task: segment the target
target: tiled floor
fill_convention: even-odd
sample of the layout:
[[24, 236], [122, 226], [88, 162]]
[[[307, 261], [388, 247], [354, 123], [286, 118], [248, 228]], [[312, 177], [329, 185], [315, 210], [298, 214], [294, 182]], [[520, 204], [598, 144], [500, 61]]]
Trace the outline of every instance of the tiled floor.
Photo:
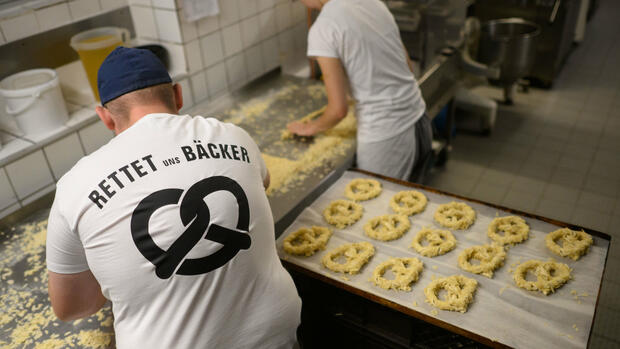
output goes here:
[[[586, 39], [572, 53], [551, 90], [531, 89], [528, 94], [517, 93], [513, 107], [500, 105], [496, 125], [490, 137], [459, 133], [455, 138], [453, 151], [445, 167], [436, 170], [430, 185], [452, 192], [588, 227], [612, 235], [612, 242], [591, 341], [591, 348], [620, 348], [620, 26], [617, 18], [620, 13], [620, 1], [604, 0], [587, 28]], [[491, 87], [476, 88], [482, 94], [498, 100], [502, 98], [502, 90]]]

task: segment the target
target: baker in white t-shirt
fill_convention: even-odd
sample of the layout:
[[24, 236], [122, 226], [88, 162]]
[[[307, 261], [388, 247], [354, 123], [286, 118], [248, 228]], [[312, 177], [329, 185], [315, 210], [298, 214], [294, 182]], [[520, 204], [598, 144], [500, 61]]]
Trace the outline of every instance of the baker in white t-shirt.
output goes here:
[[359, 168], [401, 179], [408, 180], [416, 162], [421, 160], [431, 149], [432, 131], [429, 119], [425, 114], [426, 107], [412, 72], [412, 65], [402, 43], [398, 28], [393, 17], [385, 5], [380, 0], [301, 0], [307, 7], [321, 10], [310, 30], [308, 37], [308, 56], [316, 58], [322, 71], [328, 99], [328, 104], [324, 114], [310, 123], [293, 122], [287, 126], [292, 133], [304, 136], [310, 136], [334, 127], [348, 112], [347, 94], [349, 89], [356, 102], [357, 120], [357, 164]]
[[258, 147], [248, 134], [239, 127], [210, 118], [176, 115], [183, 103], [179, 84], [172, 85], [169, 75], [159, 60], [150, 51], [120, 47], [114, 50], [105, 60], [98, 73], [98, 84], [102, 105], [96, 108], [99, 118], [117, 134], [109, 143], [82, 159], [58, 182], [56, 195], [49, 217], [47, 241], [47, 264], [49, 271], [49, 293], [54, 311], [61, 320], [70, 320], [87, 316], [99, 310], [108, 299], [112, 303], [117, 348], [291, 348], [296, 342], [296, 329], [300, 322], [301, 302], [292, 279], [279, 262], [275, 247], [273, 218], [264, 190], [270, 179]]

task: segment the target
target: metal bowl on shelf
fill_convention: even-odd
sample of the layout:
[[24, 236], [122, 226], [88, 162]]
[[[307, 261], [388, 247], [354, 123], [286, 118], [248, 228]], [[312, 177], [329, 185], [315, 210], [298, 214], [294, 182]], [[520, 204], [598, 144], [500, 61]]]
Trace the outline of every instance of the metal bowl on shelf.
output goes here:
[[487, 21], [482, 24], [477, 61], [486, 65], [500, 69], [500, 76], [496, 81], [504, 87], [504, 95], [506, 103], [512, 103], [512, 94], [514, 90], [516, 82], [529, 74], [535, 58], [536, 48], [536, 40], [540, 33], [540, 27], [536, 24], [520, 18], [509, 18]]

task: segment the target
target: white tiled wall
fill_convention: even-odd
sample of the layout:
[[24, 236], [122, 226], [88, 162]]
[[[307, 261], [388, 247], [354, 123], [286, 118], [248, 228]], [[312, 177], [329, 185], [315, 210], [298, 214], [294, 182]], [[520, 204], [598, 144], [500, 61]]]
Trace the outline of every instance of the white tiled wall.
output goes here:
[[188, 42], [185, 46], [185, 55], [187, 62], [187, 68], [189, 73], [191, 74], [198, 71], [202, 70], [203, 68], [202, 54], [199, 40], [195, 40]]
[[134, 27], [137, 36], [146, 39], [158, 39], [158, 35], [157, 28], [155, 21], [154, 11], [152, 7], [132, 6], [130, 9], [133, 20]]
[[278, 39], [277, 37], [273, 37], [266, 40], [261, 43], [261, 52], [265, 69], [266, 70], [270, 70], [276, 68], [279, 64]]
[[[275, 68], [293, 57], [304, 56], [307, 31], [305, 21], [305, 8], [299, 0], [220, 0], [220, 14], [193, 22], [186, 21], [179, 1], [167, 0], [130, 0], [131, 11], [139, 39], [155, 40], [165, 45], [180, 45], [183, 49], [178, 53], [171, 54], [171, 64], [185, 69], [189, 76], [185, 83], [184, 98], [195, 104], [207, 99], [238, 88], [250, 81]], [[154, 29], [158, 32], [155, 38]]]
[[151, 0], [152, 5], [155, 7], [157, 7], [165, 9], [176, 9], [176, 5], [174, 0]]
[[14, 161], [6, 166], [6, 170], [15, 191], [19, 199], [23, 199], [49, 185], [55, 182], [44, 155], [43, 151], [39, 150]]
[[243, 45], [241, 37], [240, 25], [238, 23], [229, 26], [222, 29], [222, 37], [224, 44], [224, 53], [226, 57], [238, 54], [243, 48]]
[[190, 84], [192, 91], [193, 100], [198, 101], [204, 99], [208, 96], [208, 90], [207, 86], [205, 72], [201, 71], [190, 77]]
[[65, 3], [62, 3], [45, 8], [36, 11], [36, 15], [41, 31], [46, 31], [58, 27], [62, 26], [71, 22], [71, 16], [68, 5]]
[[197, 27], [198, 35], [202, 37], [203, 36], [211, 33], [215, 31], [219, 28], [219, 20], [217, 16], [213, 16], [211, 17], [207, 17], [197, 21], [196, 23]]
[[96, 15], [101, 12], [101, 8], [99, 0], [72, 0], [68, 2], [71, 16], [74, 20], [81, 20]]
[[257, 0], [258, 7], [258, 11], [262, 11], [273, 7], [276, 3], [276, 0]]
[[22, 207], [28, 205], [33, 202], [42, 197], [54, 191], [56, 187], [56, 183], [52, 183], [33, 193], [27, 197], [21, 200], [20, 203]]
[[44, 152], [51, 168], [53, 176], [57, 180], [61, 178], [77, 161], [85, 155], [78, 137], [76, 133], [73, 133], [49, 145], [44, 148]]
[[268, 39], [277, 33], [277, 30], [275, 16], [275, 10], [272, 8], [269, 9], [262, 12], [258, 15], [259, 25], [259, 31], [262, 40]]
[[151, 0], [130, 0], [128, 1], [130, 5], [136, 5], [151, 6], [152, 4]]
[[253, 16], [242, 20], [241, 25], [241, 37], [244, 47], [247, 48], [252, 46], [258, 43], [260, 39], [259, 22], [258, 16]]
[[53, 29], [69, 23], [78, 21], [115, 9], [122, 7], [127, 6], [129, 0], [57, 0], [53, 1], [43, 2], [44, 6], [37, 8], [33, 8], [17, 2], [15, 6], [0, 11], [0, 45]]
[[[0, 167], [0, 219], [14, 212], [18, 209], [55, 190], [55, 183], [85, 155], [91, 153], [107, 142], [113, 137], [113, 133], [105, 127], [104, 123], [98, 121], [88, 124], [80, 129], [69, 133], [63, 137], [42, 147], [37, 147], [28, 153]], [[94, 112], [91, 106], [81, 109], [89, 111], [92, 119]], [[74, 113], [71, 117], [75, 117], [79, 113]]]
[[207, 85], [210, 92], [212, 96], [217, 96], [228, 90], [228, 85], [226, 73], [226, 68], [224, 62], [220, 62], [210, 67], [206, 70], [207, 80]]
[[100, 0], [100, 3], [102, 11], [108, 11], [122, 7], [127, 6], [128, 2], [127, 0]]
[[79, 137], [86, 154], [89, 154], [98, 149], [103, 145], [107, 143], [114, 136], [113, 132], [106, 128], [106, 126], [101, 122], [98, 121], [94, 123], [79, 130]]
[[206, 68], [214, 64], [223, 60], [224, 56], [224, 51], [222, 41], [222, 36], [220, 31], [216, 31], [201, 38], [200, 42], [202, 50], [203, 61]]
[[238, 55], [230, 57], [226, 59], [226, 67], [227, 75], [229, 83], [233, 89], [239, 87], [244, 84], [247, 80], [247, 73], [244, 56], [243, 54], [238, 54]]
[[288, 28], [293, 24], [292, 22], [291, 7], [289, 2], [285, 2], [277, 5], [275, 8], [276, 23], [279, 31], [283, 31]]
[[4, 35], [5, 35], [7, 41], [13, 41], [17, 40], [36, 34], [40, 31], [39, 24], [36, 17], [34, 13], [31, 12], [14, 17], [10, 18], [4, 19], [0, 22], [0, 26]]
[[175, 43], [182, 43], [181, 29], [179, 21], [177, 12], [175, 10], [163, 9], [155, 8], [154, 12], [155, 16], [155, 20], [157, 27], [159, 38], [163, 41]]
[[244, 0], [239, 2], [240, 18], [242, 19], [247, 18], [254, 15], [258, 12], [258, 5], [257, 0]]
[[261, 52], [260, 45], [256, 45], [249, 48], [245, 51], [245, 60], [247, 67], [248, 71], [248, 79], [251, 80], [261, 75], [265, 70], [262, 56]]
[[239, 0], [219, 0], [220, 8], [220, 16], [219, 14], [220, 21], [220, 26], [225, 27], [237, 22], [240, 17], [240, 13], [238, 4]]
[[8, 177], [4, 168], [0, 168], [0, 210], [3, 210], [8, 207], [17, 203], [17, 197], [10, 182], [9, 181]]
[[[186, 20], [184, 15], [181, 9], [177, 11], [177, 15], [179, 19], [180, 25], [181, 34], [184, 42], [194, 41], [198, 36], [199, 28], [199, 24], [195, 22], [190, 22]], [[215, 23], [217, 23], [217, 17], [209, 17], [215, 19]]]

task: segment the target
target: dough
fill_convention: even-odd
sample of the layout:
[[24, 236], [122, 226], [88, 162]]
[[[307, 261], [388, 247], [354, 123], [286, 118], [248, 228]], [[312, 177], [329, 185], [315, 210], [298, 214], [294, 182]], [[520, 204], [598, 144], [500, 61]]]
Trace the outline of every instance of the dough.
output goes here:
[[[525, 220], [517, 216], [508, 216], [495, 218], [490, 224], [487, 233], [489, 237], [497, 243], [501, 245], [511, 244], [512, 245], [522, 242], [528, 239], [530, 229]], [[499, 232], [503, 232], [504, 234], [500, 236]]]
[[318, 250], [324, 248], [332, 234], [329, 228], [316, 226], [309, 228], [302, 228], [288, 235], [283, 241], [283, 247], [286, 252], [290, 254], [299, 255], [311, 256]]
[[435, 220], [441, 225], [448, 228], [457, 229], [466, 229], [475, 222], [476, 215], [475, 211], [468, 205], [462, 202], [451, 202], [449, 203], [440, 205], [434, 215]]
[[[426, 257], [433, 257], [444, 254], [452, 250], [456, 247], [456, 239], [450, 231], [431, 228], [424, 228], [418, 232], [411, 245], [417, 252]], [[428, 244], [424, 246], [422, 243], [423, 240], [427, 240]]]
[[363, 201], [371, 199], [378, 196], [381, 192], [381, 185], [379, 181], [372, 179], [368, 179], [358, 178], [353, 180], [345, 187], [345, 194], [349, 199], [357, 201]]
[[341, 229], [356, 222], [361, 218], [363, 211], [363, 207], [355, 202], [347, 200], [335, 200], [324, 210], [323, 215], [327, 222]]
[[[371, 280], [375, 285], [387, 290], [392, 289], [406, 291], [410, 291], [411, 287], [410, 284], [417, 281], [423, 268], [423, 264], [418, 258], [391, 258], [376, 267], [373, 273]], [[394, 279], [390, 280], [382, 277], [389, 268], [394, 275]]]
[[[545, 238], [545, 242], [548, 249], [560, 256], [572, 258], [573, 260], [577, 260], [588, 251], [589, 247], [593, 244], [593, 240], [591, 236], [583, 231], [577, 231], [566, 228], [562, 228], [549, 233]], [[558, 239], [562, 242], [562, 247], [557, 243]]]
[[[476, 280], [462, 275], [454, 275], [449, 277], [439, 278], [432, 281], [424, 290], [427, 302], [436, 307], [443, 310], [458, 311], [463, 313], [467, 311], [468, 305], [473, 301], [473, 297], [478, 284]], [[445, 299], [442, 300], [438, 298], [438, 294], [442, 289], [446, 291]]]
[[409, 191], [403, 191], [399, 192], [392, 197], [390, 201], [390, 206], [396, 213], [403, 214], [408, 216], [416, 214], [423, 211], [426, 206], [428, 201], [426, 196], [422, 193], [418, 191], [413, 190]]
[[364, 229], [366, 235], [374, 239], [382, 241], [388, 241], [400, 238], [403, 234], [409, 230], [411, 224], [407, 216], [398, 214], [394, 214], [390, 215], [384, 215], [376, 217], [370, 220], [365, 224]]
[[[458, 262], [460, 268], [469, 272], [483, 275], [489, 278], [493, 278], [493, 271], [503, 265], [506, 256], [506, 252], [503, 246], [492, 244], [488, 245], [474, 246], [466, 249], [459, 255]], [[471, 259], [475, 259], [479, 261], [479, 264], [475, 265], [470, 262]]]
[[[517, 286], [528, 290], [535, 291], [537, 290], [546, 295], [558, 288], [572, 278], [570, 274], [571, 270], [569, 266], [565, 264], [552, 261], [529, 260], [519, 265], [514, 272], [514, 279]], [[529, 270], [532, 270], [536, 276], [536, 281], [527, 281], [526, 276]]]
[[[322, 260], [323, 265], [330, 270], [337, 272], [353, 274], [357, 274], [359, 271], [368, 261], [374, 254], [374, 246], [367, 242], [358, 242], [360, 243], [344, 244], [326, 253]], [[346, 260], [343, 264], [336, 261], [339, 257], [344, 257]]]

